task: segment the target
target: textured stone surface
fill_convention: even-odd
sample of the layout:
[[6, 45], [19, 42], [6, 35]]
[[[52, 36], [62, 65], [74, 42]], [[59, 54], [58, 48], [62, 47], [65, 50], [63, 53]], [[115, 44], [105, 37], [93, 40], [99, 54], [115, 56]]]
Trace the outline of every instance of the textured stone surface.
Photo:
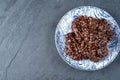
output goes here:
[[89, 72], [77, 70], [72, 68], [65, 63], [59, 56], [55, 46], [54, 39], [55, 29], [58, 22], [63, 15], [68, 11], [76, 7], [86, 5], [90, 5], [102, 8], [103, 9], [110, 13], [118, 23], [120, 26], [120, 0], [70, 0], [19, 0], [0, 0], [0, 80], [113, 80], [113, 79], [117, 80], [120, 78], [119, 73], [120, 75], [120, 54], [114, 62], [104, 69], [93, 72]]

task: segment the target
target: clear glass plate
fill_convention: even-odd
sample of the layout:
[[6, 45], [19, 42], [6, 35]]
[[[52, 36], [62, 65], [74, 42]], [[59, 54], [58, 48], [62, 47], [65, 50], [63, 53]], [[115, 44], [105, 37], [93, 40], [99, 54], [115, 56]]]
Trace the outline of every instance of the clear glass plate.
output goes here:
[[[120, 50], [120, 29], [117, 23], [110, 14], [103, 10], [99, 8], [91, 6], [81, 6], [71, 10], [64, 15], [59, 22], [56, 28], [55, 37], [55, 41], [56, 47], [59, 53], [59, 54], [65, 62], [74, 68], [81, 70], [93, 71], [104, 68], [106, 66], [112, 62], [113, 62], [113, 61], [117, 56]], [[81, 60], [77, 61], [73, 60], [67, 55], [66, 54], [64, 51], [65, 43], [65, 39], [64, 35], [71, 31], [71, 24], [74, 19], [78, 16], [81, 16], [79, 15], [83, 15], [90, 16], [96, 18], [103, 18], [107, 20], [109, 24], [111, 24], [112, 25], [111, 29], [112, 29], [114, 35], [114, 39], [107, 44], [108, 51], [108, 55], [100, 60], [100, 61], [96, 63], [89, 60]]]

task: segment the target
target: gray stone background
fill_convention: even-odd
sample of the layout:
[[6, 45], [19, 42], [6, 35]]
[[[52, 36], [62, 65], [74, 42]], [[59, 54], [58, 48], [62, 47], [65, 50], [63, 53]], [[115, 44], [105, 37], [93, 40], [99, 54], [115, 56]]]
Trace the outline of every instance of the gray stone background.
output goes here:
[[98, 7], [103, 9], [110, 13], [118, 23], [120, 26], [120, 0], [0, 0], [0, 80], [119, 80], [120, 76], [120, 55], [118, 55], [117, 59], [111, 64], [107, 67], [101, 70], [96, 71], [92, 72], [82, 71], [74, 69], [65, 63], [60, 57], [56, 49], [54, 41], [55, 29], [57, 24], [62, 16], [69, 10], [79, 6], [90, 5]]

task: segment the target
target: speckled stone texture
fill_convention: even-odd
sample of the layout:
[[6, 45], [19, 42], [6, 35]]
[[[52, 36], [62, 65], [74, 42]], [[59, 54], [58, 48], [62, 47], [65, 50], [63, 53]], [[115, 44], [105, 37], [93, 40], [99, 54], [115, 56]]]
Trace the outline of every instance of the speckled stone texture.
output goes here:
[[68, 11], [76, 7], [81, 6], [86, 6], [90, 5], [98, 7], [106, 11], [112, 15], [119, 25], [120, 25], [120, 0], [0, 0], [0, 80], [119, 80], [120, 78], [119, 73], [120, 75], [120, 53], [118, 56], [114, 61], [114, 62], [104, 69], [92, 72], [82, 71], [74, 69], [67, 64], [62, 60], [58, 54], [57, 50], [56, 50], [54, 38], [56, 26], [59, 21], [64, 14]]

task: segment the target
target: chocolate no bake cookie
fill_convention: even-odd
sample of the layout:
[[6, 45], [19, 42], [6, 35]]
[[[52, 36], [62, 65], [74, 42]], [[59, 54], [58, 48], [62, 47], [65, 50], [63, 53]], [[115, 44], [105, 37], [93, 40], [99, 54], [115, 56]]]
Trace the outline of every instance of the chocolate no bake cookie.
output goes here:
[[90, 59], [92, 61], [97, 62], [103, 57], [107, 55], [108, 55], [108, 51], [107, 46], [108, 41], [112, 40], [113, 38], [113, 34], [111, 28], [110, 30], [111, 25], [107, 22], [108, 21], [104, 19], [100, 19], [91, 17], [84, 16], [80, 16], [78, 17], [72, 22], [71, 31], [71, 32], [66, 34], [65, 37], [66, 40], [65, 45], [65, 50], [66, 54], [70, 56], [71, 58], [75, 60]]

